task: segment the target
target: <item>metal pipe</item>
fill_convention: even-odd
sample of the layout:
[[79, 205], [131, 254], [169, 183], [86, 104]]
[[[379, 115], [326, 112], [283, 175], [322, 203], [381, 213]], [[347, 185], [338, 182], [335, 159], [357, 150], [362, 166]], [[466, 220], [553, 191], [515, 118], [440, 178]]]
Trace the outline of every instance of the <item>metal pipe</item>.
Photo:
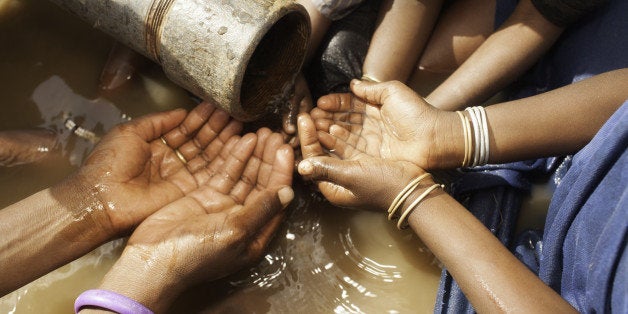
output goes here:
[[237, 119], [244, 121], [252, 121], [282, 105], [295, 77], [303, 63], [311, 30], [308, 15], [304, 8], [290, 0], [50, 0], [161, 65], [170, 79], [199, 97], [219, 105]]

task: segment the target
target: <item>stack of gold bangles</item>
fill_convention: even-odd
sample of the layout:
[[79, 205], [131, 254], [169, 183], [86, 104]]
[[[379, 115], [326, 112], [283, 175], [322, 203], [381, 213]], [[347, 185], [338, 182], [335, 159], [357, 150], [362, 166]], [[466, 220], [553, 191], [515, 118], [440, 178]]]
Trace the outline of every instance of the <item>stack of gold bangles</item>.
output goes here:
[[[424, 178], [432, 176], [428, 173], [419, 176], [410, 182], [397, 196], [393, 201], [390, 206], [388, 210], [388, 220], [392, 220], [396, 213], [399, 208], [406, 200], [416, 189]], [[409, 214], [433, 191], [438, 188], [444, 188], [444, 186], [440, 184], [434, 184], [428, 188], [411, 203], [407, 208], [400, 216], [397, 223], [397, 228], [401, 230], [407, 228], [407, 224], [404, 225], [404, 221], [408, 218]]]
[[486, 112], [484, 108], [485, 107], [477, 106], [464, 109], [469, 114], [469, 118], [462, 111], [456, 111], [462, 123], [464, 142], [464, 155], [462, 163], [462, 167], [473, 167], [487, 164], [489, 159], [490, 152], [489, 141], [489, 132]]

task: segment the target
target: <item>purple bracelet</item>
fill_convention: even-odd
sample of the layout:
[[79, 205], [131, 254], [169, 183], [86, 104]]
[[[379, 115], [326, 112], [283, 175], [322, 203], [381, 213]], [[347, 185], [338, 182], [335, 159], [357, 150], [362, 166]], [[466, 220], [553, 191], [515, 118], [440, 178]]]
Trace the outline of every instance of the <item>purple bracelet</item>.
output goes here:
[[93, 306], [123, 314], [153, 314], [153, 312], [145, 306], [134, 300], [125, 296], [112, 291], [93, 289], [85, 291], [77, 297], [74, 306], [75, 313], [77, 313], [84, 307], [89, 306]]

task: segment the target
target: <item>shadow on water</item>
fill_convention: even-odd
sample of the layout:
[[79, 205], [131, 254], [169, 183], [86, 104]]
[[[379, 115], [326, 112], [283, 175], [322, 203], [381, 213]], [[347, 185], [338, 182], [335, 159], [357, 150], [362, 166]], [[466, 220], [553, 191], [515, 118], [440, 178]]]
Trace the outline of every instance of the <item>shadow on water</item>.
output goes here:
[[[221, 280], [191, 288], [176, 301], [171, 312], [268, 313], [302, 312], [315, 313], [400, 312], [432, 312], [440, 271], [432, 256], [409, 231], [399, 232], [381, 213], [354, 211], [333, 207], [326, 202], [307, 185], [296, 179], [296, 198], [290, 206], [289, 213], [265, 255], [257, 265]], [[98, 88], [98, 78], [112, 43], [111, 39], [45, 1], [21, 0], [0, 0], [0, 113], [0, 131], [41, 127], [54, 130], [59, 134], [61, 146], [43, 162], [0, 169], [0, 209], [61, 180], [76, 168], [94, 144], [68, 131], [65, 125], [68, 118], [95, 132], [99, 136], [128, 116], [134, 117], [150, 112], [178, 107], [190, 108], [193, 103], [185, 92], [168, 81], [160, 70], [154, 66], [146, 69], [122, 90], [107, 94]], [[73, 301], [80, 292], [95, 287], [120, 254], [124, 240], [118, 240], [104, 245], [83, 257], [0, 299], [0, 313], [66, 313], [71, 312]]]

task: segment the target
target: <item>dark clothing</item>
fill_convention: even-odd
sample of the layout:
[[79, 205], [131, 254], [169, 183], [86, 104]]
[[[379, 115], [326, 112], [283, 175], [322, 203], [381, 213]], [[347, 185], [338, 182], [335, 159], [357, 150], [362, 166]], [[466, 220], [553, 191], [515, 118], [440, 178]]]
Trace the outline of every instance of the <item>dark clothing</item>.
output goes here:
[[566, 27], [575, 22], [588, 13], [608, 2], [605, 0], [532, 0], [533, 4], [536, 8], [547, 20], [560, 27]]

